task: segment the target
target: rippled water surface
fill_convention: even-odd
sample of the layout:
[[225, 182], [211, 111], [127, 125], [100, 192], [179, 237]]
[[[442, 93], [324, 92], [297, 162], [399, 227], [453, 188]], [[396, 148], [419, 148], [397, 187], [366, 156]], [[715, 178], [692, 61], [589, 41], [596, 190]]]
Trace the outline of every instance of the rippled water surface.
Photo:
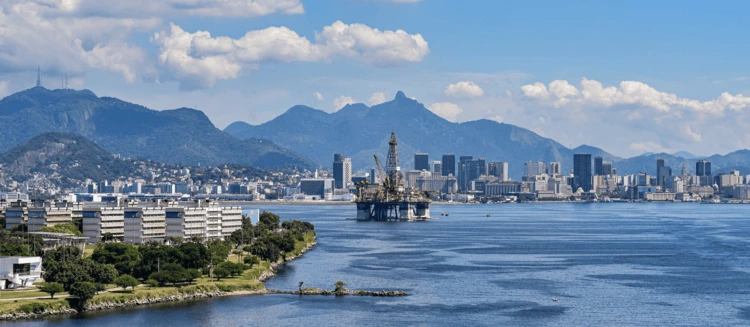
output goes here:
[[93, 313], [80, 316], [16, 323], [20, 325], [81, 326], [243, 326], [247, 325], [306, 326], [352, 326], [447, 325], [480, 326], [513, 325], [521, 326], [686, 325], [750, 325], [750, 206], [733, 205], [663, 204], [508, 204], [433, 206], [432, 211], [440, 220], [417, 223], [365, 223], [345, 220], [354, 216], [354, 206], [288, 206], [260, 207], [280, 214], [282, 218], [307, 220], [315, 223], [319, 245], [302, 258], [289, 264], [266, 287], [277, 289], [296, 289], [299, 280], [310, 286], [332, 288], [337, 279], [345, 281], [349, 288], [370, 290], [403, 289], [412, 295], [401, 298], [294, 296], [279, 295], [233, 297]]

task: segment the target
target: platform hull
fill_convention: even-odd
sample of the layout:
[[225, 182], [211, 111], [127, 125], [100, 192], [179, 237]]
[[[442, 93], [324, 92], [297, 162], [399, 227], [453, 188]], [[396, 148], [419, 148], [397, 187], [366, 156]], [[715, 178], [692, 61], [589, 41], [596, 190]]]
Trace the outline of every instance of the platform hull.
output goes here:
[[430, 214], [429, 203], [425, 202], [359, 202], [357, 205], [357, 220], [364, 221], [407, 221], [430, 220]]

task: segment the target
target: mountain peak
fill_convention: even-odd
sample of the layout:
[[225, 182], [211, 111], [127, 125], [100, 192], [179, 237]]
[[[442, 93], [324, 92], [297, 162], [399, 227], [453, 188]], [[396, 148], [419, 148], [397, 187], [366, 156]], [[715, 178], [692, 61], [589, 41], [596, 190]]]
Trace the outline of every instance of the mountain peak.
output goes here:
[[404, 93], [405, 92], [399, 91], [396, 94], [396, 95], [394, 100], [407, 99], [407, 98]]

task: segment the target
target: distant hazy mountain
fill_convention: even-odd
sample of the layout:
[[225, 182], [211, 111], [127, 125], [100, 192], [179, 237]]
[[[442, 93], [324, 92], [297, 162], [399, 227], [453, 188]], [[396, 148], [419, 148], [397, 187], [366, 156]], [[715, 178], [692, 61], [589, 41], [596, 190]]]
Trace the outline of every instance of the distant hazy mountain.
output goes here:
[[[524, 128], [488, 120], [482, 120], [460, 123], [452, 123], [436, 115], [414, 100], [407, 98], [402, 92], [398, 92], [394, 100], [371, 107], [361, 104], [348, 105], [333, 114], [304, 106], [296, 106], [271, 121], [255, 126], [242, 122], [234, 122], [224, 131], [241, 139], [264, 137], [309, 157], [324, 167], [330, 167], [334, 153], [342, 153], [352, 158], [355, 169], [365, 169], [374, 165], [372, 154], [378, 154], [384, 162], [391, 130], [397, 132], [401, 165], [406, 168], [412, 168], [414, 152], [428, 152], [430, 160], [440, 160], [443, 154], [455, 153], [457, 158], [463, 155], [481, 156], [490, 161], [508, 161], [511, 175], [516, 179], [522, 175], [523, 163], [530, 160], [560, 161], [565, 172], [572, 167], [573, 150], [567, 148], [555, 141], [538, 135]], [[584, 146], [582, 150], [609, 158], [616, 158], [597, 148]]]
[[704, 158], [704, 157], [693, 155], [692, 153], [685, 151], [679, 151], [672, 154], [677, 157], [681, 157], [687, 159], [699, 159]]
[[170, 163], [213, 165], [224, 163], [234, 163], [262, 167], [285, 166], [314, 166], [310, 160], [292, 151], [283, 148], [269, 141], [258, 138], [241, 141], [217, 129], [201, 111], [184, 108], [172, 110], [158, 111], [110, 97], [97, 97], [92, 91], [58, 90], [49, 90], [39, 86], [9, 96], [0, 101], [0, 152], [9, 149], [45, 132], [68, 132], [83, 135], [109, 151], [127, 157], [137, 157]]
[[673, 175], [677, 175], [681, 174], [683, 164], [689, 174], [695, 174], [695, 165], [698, 160], [705, 159], [712, 162], [712, 174], [727, 173], [732, 170], [739, 170], [741, 174], [745, 175], [750, 174], [750, 150], [740, 150], [726, 155], [714, 155], [706, 158], [698, 157], [686, 158], [665, 153], [643, 155], [626, 159], [617, 160], [613, 164], [621, 174], [628, 174], [640, 172], [646, 172], [653, 175], [656, 175], [656, 161], [659, 159], [664, 159], [667, 166], [671, 167], [673, 171]]

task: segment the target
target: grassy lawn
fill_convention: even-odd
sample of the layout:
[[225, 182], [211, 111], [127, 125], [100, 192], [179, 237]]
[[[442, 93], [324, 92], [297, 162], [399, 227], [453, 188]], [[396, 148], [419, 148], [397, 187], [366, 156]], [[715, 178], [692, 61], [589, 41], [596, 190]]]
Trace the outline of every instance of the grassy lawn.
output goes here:
[[[49, 297], [49, 294], [40, 291], [36, 289], [29, 290], [4, 290], [0, 291], [0, 299], [23, 298], [45, 297]], [[67, 295], [66, 291], [65, 292], [57, 293], [56, 292], [55, 297], [62, 295]]]
[[29, 313], [34, 312], [34, 307], [39, 308], [44, 308], [50, 310], [58, 310], [70, 307], [66, 299], [57, 299], [59, 298], [52, 299], [46, 298], [48, 299], [33, 299], [13, 301], [0, 301], [0, 314], [18, 313], [21, 312]]
[[84, 257], [90, 257], [93, 253], [96, 247], [96, 244], [86, 244], [84, 250]]

